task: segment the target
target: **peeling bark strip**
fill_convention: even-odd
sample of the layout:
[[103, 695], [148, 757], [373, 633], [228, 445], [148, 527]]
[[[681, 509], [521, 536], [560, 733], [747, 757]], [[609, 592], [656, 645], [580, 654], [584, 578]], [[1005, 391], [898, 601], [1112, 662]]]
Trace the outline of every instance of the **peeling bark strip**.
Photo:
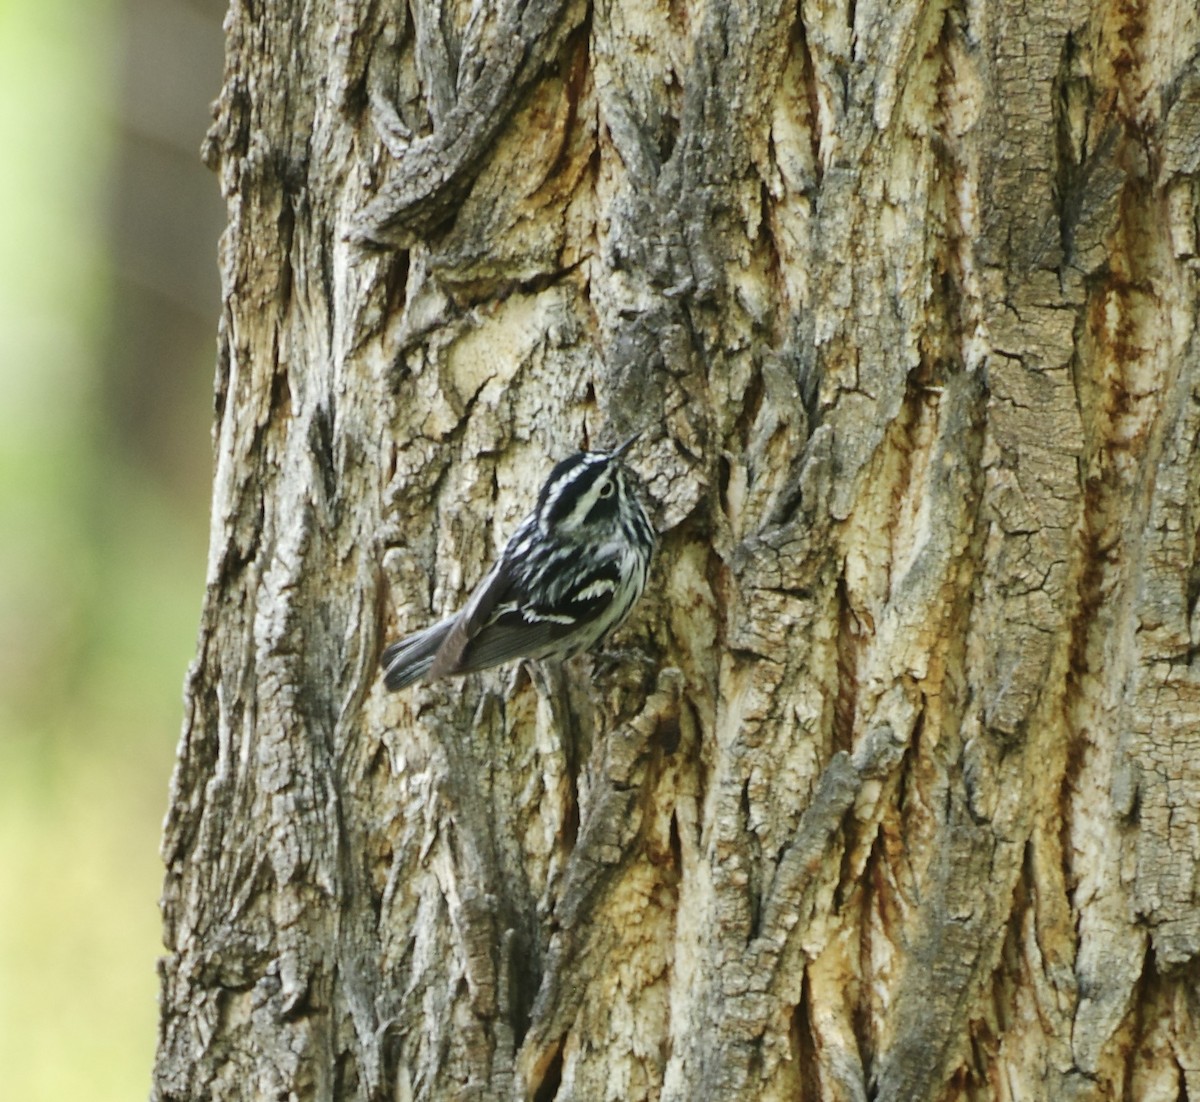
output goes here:
[[502, 0], [494, 5], [475, 5], [458, 41], [453, 46], [442, 37], [458, 14], [439, 2], [415, 11], [417, 63], [426, 79], [425, 103], [432, 132], [417, 137], [382, 89], [374, 98], [376, 127], [396, 161], [381, 192], [356, 222], [364, 240], [408, 246], [449, 218], [472, 185], [500, 131], [509, 120], [520, 98], [545, 69], [557, 63], [565, 42], [584, 18], [585, 6], [580, 0]]
[[[956, 3], [422, 2], [233, 0], [225, 83], [206, 150], [229, 204], [216, 399], [214, 506], [208, 582], [164, 840], [162, 1014], [155, 1099], [707, 1099], [1160, 1101], [1200, 1097], [1200, 23], [1193, 0]], [[376, 665], [383, 640], [458, 607], [561, 455], [632, 432], [662, 541], [649, 592], [611, 654], [383, 694]]]

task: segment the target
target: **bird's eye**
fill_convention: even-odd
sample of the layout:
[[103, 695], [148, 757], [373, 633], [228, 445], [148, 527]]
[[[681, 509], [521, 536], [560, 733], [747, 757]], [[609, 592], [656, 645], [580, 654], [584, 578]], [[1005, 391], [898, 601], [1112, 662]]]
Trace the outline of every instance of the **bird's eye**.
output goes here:
[[601, 488], [598, 495], [603, 498], [611, 497], [614, 491], [614, 484], [611, 482], [606, 482]]

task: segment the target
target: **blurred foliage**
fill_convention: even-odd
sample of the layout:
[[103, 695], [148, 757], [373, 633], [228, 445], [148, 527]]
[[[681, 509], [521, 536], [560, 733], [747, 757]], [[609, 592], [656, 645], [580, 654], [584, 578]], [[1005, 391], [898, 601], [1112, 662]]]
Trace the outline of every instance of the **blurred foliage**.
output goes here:
[[[161, 868], [157, 848], [180, 717], [180, 687], [194, 644], [206, 552], [211, 377], [217, 304], [215, 235], [221, 211], [215, 180], [200, 167], [196, 150], [220, 79], [220, 5], [199, 0], [88, 0], [0, 0], [0, 235], [5, 263], [0, 266], [0, 1064], [4, 1096], [29, 1102], [82, 1098], [102, 1102], [147, 1096], [156, 1031]], [[202, 29], [204, 47], [186, 46], [193, 81], [182, 81], [171, 51]], [[146, 196], [168, 192], [193, 206], [147, 208]], [[159, 78], [171, 84], [149, 116], [143, 105]], [[201, 274], [172, 280], [155, 275], [157, 270]]]

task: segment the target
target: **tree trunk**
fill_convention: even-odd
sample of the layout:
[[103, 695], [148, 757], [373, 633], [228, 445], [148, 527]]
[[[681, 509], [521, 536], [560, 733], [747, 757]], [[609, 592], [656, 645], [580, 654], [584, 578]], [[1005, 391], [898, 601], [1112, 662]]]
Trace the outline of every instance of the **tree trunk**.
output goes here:
[[[1200, 1097], [1200, 334], [1200, 20], [1193, 0], [955, 3], [680, 2], [233, 0], [226, 80], [207, 150], [228, 202], [216, 409], [213, 523], [207, 590], [164, 842], [166, 945], [155, 1097], [166, 1099], [1170, 1100]], [[661, 539], [648, 593], [611, 653], [384, 692], [377, 663], [384, 641], [456, 609], [536, 496], [553, 460], [641, 429], [635, 459]]]

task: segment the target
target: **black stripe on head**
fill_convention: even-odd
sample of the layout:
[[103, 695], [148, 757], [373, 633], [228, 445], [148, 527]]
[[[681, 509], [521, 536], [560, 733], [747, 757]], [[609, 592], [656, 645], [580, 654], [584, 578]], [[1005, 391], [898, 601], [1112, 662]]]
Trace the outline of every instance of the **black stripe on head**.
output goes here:
[[608, 467], [608, 457], [598, 453], [580, 452], [560, 462], [554, 469], [544, 485], [539, 497], [538, 512], [540, 526], [547, 531], [570, 514], [582, 495], [589, 490]]

